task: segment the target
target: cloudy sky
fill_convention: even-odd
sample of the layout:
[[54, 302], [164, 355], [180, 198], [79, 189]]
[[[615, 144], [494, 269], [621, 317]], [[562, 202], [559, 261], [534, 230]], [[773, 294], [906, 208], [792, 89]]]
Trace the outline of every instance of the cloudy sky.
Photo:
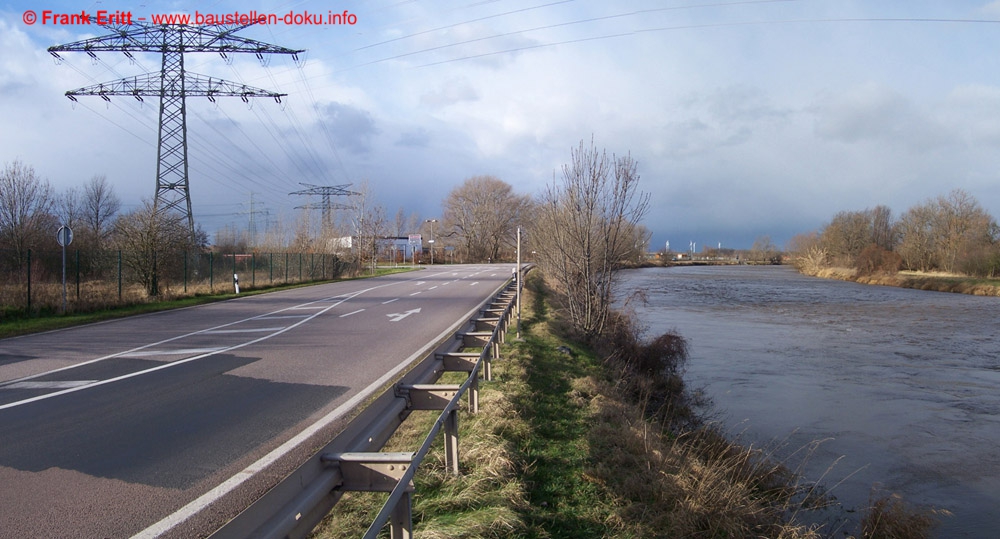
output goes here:
[[272, 25], [247, 28], [241, 36], [307, 51], [297, 64], [288, 56], [272, 55], [265, 66], [252, 55], [235, 55], [230, 64], [212, 52], [186, 55], [186, 70], [289, 94], [280, 104], [261, 98], [248, 105], [237, 99], [188, 99], [190, 186], [196, 221], [210, 233], [226, 226], [246, 227], [252, 195], [255, 210], [266, 209], [271, 220], [292, 221], [307, 198], [288, 194], [305, 184], [336, 185], [366, 181], [391, 216], [400, 208], [425, 218], [440, 217], [441, 201], [467, 177], [491, 173], [527, 194], [537, 194], [559, 174], [573, 147], [592, 138], [600, 149], [634, 156], [652, 205], [644, 223], [654, 232], [653, 243], [684, 250], [691, 243], [747, 248], [757, 236], [768, 234], [780, 246], [796, 233], [820, 228], [837, 211], [887, 204], [897, 213], [929, 198], [963, 187], [996, 217], [1000, 209], [1000, 0], [805, 0], [728, 2], [721, 0], [419, 0], [273, 1], [81, 2], [0, 1], [0, 164], [19, 158], [60, 190], [104, 173], [130, 208], [154, 193], [158, 107], [153, 100], [82, 98], [74, 105], [64, 91], [160, 69], [158, 55], [137, 53], [133, 62], [120, 53], [63, 53], [59, 64], [45, 51], [48, 46], [108, 33], [100, 27], [24, 23], [24, 13], [130, 10], [135, 18], [164, 13], [343, 13], [356, 15], [355, 25]]

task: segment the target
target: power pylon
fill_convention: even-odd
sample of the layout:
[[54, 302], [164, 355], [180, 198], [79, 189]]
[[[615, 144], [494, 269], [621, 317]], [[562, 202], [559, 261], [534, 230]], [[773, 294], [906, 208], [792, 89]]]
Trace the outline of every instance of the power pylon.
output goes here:
[[113, 96], [131, 96], [140, 101], [145, 97], [160, 97], [156, 184], [154, 210], [165, 215], [169, 221], [180, 221], [186, 218], [190, 234], [195, 233], [189, 188], [186, 110], [186, 96], [204, 96], [214, 103], [216, 96], [239, 97], [246, 103], [252, 97], [271, 97], [280, 103], [280, 98], [287, 95], [185, 71], [183, 54], [195, 52], [219, 52], [225, 60], [228, 53], [255, 53], [263, 62], [263, 54], [291, 54], [295, 60], [303, 50], [294, 50], [233, 35], [251, 24], [194, 26], [179, 24], [152, 24], [141, 22], [130, 24], [98, 24], [96, 17], [91, 17], [91, 23], [112, 30], [111, 34], [47, 48], [50, 53], [59, 60], [58, 52], [82, 51], [95, 58], [96, 52], [107, 51], [121, 52], [131, 59], [133, 52], [153, 52], [162, 54], [161, 71], [68, 91], [64, 95], [76, 102], [76, 96], [98, 96], [107, 101]]
[[296, 206], [295, 209], [322, 209], [323, 226], [328, 229], [332, 226], [332, 209], [351, 209], [350, 205], [336, 204], [332, 203], [331, 196], [347, 196], [360, 194], [347, 190], [353, 184], [345, 184], [334, 186], [322, 186], [299, 182], [308, 189], [288, 193], [291, 195], [317, 195], [321, 196], [321, 204], [310, 203], [300, 206]]

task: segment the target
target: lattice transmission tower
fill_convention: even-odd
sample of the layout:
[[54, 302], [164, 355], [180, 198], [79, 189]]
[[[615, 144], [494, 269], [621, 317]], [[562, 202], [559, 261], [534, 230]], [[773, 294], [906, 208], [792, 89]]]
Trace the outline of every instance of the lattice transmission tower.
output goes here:
[[360, 194], [346, 189], [353, 184], [345, 184], [333, 186], [322, 186], [300, 182], [300, 184], [308, 188], [306, 189], [292, 192], [288, 195], [303, 195], [307, 196], [318, 195], [321, 197], [321, 203], [308, 203], [300, 206], [296, 206], [295, 209], [322, 209], [323, 228], [328, 231], [332, 225], [332, 209], [352, 209], [352, 206], [332, 202], [331, 196], [348, 196]]
[[194, 225], [189, 187], [187, 130], [185, 101], [187, 97], [204, 96], [214, 103], [216, 96], [239, 97], [246, 103], [252, 97], [270, 97], [278, 101], [287, 95], [186, 71], [184, 65], [185, 53], [204, 52], [218, 52], [226, 60], [229, 53], [254, 53], [262, 62], [265, 54], [291, 54], [296, 61], [303, 50], [295, 50], [241, 37], [233, 34], [253, 24], [192, 26], [179, 24], [154, 24], [139, 22], [128, 24], [99, 24], [96, 17], [91, 17], [91, 23], [109, 29], [111, 34], [47, 48], [51, 55], [60, 60], [59, 52], [82, 51], [96, 59], [96, 52], [121, 52], [133, 60], [132, 52], [161, 53], [162, 59], [160, 71], [67, 91], [65, 95], [75, 102], [77, 96], [98, 96], [107, 101], [113, 96], [131, 96], [140, 101], [147, 96], [160, 98], [156, 182], [154, 210], [172, 221], [185, 221], [192, 236]]

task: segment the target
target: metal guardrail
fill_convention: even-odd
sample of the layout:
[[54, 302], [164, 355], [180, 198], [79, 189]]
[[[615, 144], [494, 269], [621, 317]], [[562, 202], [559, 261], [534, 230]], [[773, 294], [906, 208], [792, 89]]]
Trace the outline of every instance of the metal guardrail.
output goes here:
[[[304, 537], [329, 513], [346, 491], [389, 492], [389, 497], [364, 537], [374, 539], [388, 522], [392, 539], [408, 539], [412, 537], [411, 503], [414, 475], [439, 432], [444, 431], [446, 466], [456, 475], [459, 471], [458, 409], [462, 398], [468, 393], [470, 413], [478, 413], [478, 389], [480, 373], [487, 382], [492, 379], [491, 361], [497, 358], [516, 307], [517, 284], [524, 279], [512, 279], [478, 307], [479, 315], [467, 321], [452, 339], [447, 340], [373, 401], [328, 444], [249, 507], [212, 535], [212, 539]], [[387, 453], [379, 451], [413, 410], [442, 410], [417, 452]], [[435, 384], [444, 372], [467, 372], [469, 377], [461, 384]], [[464, 352], [460, 350], [481, 347], [481, 352]]]

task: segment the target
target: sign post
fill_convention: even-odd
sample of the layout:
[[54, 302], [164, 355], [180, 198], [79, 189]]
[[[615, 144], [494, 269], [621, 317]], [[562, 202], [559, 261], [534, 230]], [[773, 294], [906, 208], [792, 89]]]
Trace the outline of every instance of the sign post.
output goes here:
[[66, 275], [66, 247], [72, 243], [73, 237], [73, 233], [70, 227], [63, 225], [57, 231], [56, 238], [58, 243], [62, 248], [62, 285], [63, 289], [62, 306], [62, 313], [66, 314], [67, 300]]

